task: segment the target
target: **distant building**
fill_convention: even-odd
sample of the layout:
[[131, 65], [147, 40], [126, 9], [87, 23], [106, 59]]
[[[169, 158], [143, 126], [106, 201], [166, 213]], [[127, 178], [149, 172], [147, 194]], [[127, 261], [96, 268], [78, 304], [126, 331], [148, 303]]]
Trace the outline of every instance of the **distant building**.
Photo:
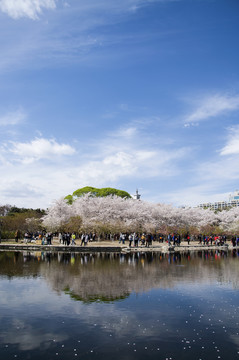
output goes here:
[[200, 208], [209, 208], [213, 210], [220, 210], [228, 208], [233, 207], [239, 206], [239, 191], [237, 190], [230, 194], [229, 196], [229, 200], [227, 201], [220, 201], [212, 203], [203, 203], [197, 206]]
[[237, 190], [235, 191], [233, 192], [235, 193], [230, 194], [229, 197], [229, 202], [234, 203], [234, 202], [239, 203], [239, 191]]
[[141, 195], [139, 193], [137, 188], [136, 190], [136, 194], [131, 196], [134, 198], [132, 199], [139, 200], [140, 200]]

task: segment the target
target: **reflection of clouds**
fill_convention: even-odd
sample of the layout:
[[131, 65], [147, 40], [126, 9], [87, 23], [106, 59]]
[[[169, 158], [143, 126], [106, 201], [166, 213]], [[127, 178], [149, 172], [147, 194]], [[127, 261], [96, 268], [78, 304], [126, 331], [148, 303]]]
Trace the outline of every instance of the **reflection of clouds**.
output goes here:
[[137, 315], [129, 309], [128, 311], [125, 307], [118, 307], [117, 304], [111, 303], [106, 304], [98, 303], [93, 303], [89, 306], [86, 306], [78, 302], [71, 303], [72, 315], [73, 316], [77, 315], [80, 320], [93, 326], [100, 326], [103, 331], [112, 331], [112, 324], [114, 324], [114, 329], [118, 334], [121, 333], [121, 336], [128, 331], [128, 324], [135, 324], [137, 317]]
[[65, 340], [69, 337], [65, 336], [65, 337], [55, 334], [51, 333], [46, 333], [44, 334], [31, 327], [28, 326], [28, 327], [23, 330], [18, 331], [14, 332], [12, 329], [11, 334], [7, 333], [5, 337], [3, 335], [3, 340], [5, 343], [12, 344], [18, 344], [20, 350], [31, 350], [39, 348], [43, 346], [46, 350], [49, 346], [50, 348], [50, 343], [54, 338], [56, 342], [57, 342]]
[[[107, 335], [116, 337], [117, 339], [126, 338], [131, 334], [136, 338], [146, 339], [154, 335], [154, 330], [152, 327], [152, 317], [143, 320], [141, 319], [142, 313], [142, 308], [138, 311], [132, 311], [131, 307], [128, 309], [123, 306], [122, 307], [118, 307], [117, 303], [111, 304], [100, 304], [94, 303], [89, 306], [84, 306], [83, 308], [78, 306], [79, 303], [73, 303], [72, 314], [74, 316], [79, 316], [80, 321], [84, 323], [93, 328], [97, 326], [99, 330], [98, 336], [103, 337]], [[161, 322], [157, 323], [158, 332], [163, 335], [164, 328]], [[156, 317], [159, 318], [159, 312]]]
[[56, 342], [60, 342], [64, 340], [68, 339], [68, 335], [59, 334], [56, 329], [56, 333], [47, 332], [43, 333], [40, 329], [26, 323], [22, 320], [18, 319], [14, 319], [10, 328], [5, 330], [0, 336], [1, 342], [14, 345], [17, 344], [20, 350], [31, 350], [36, 349], [40, 347], [46, 349], [50, 347], [52, 341]]
[[[58, 297], [50, 292], [45, 282], [40, 279], [23, 278], [21, 279], [14, 279], [9, 281], [5, 279], [0, 281], [0, 302], [1, 322], [3, 323], [7, 322], [7, 326], [5, 326], [0, 335], [1, 343], [11, 344], [13, 345], [17, 344], [20, 350], [31, 350], [39, 348], [48, 348], [52, 342], [58, 342], [69, 339], [69, 335], [61, 332], [56, 328], [51, 332], [48, 327], [49, 315], [50, 314], [64, 313], [65, 302], [60, 303], [56, 301]], [[36, 319], [39, 319], [36, 327], [32, 322], [36, 321]]]
[[49, 292], [49, 289], [44, 282], [40, 278], [36, 279], [27, 278], [27, 282], [25, 278], [15, 278], [9, 281], [5, 279], [0, 281], [1, 306], [7, 305], [11, 304], [16, 310], [19, 304], [21, 304], [20, 299], [24, 302], [25, 307], [28, 307], [32, 305], [38, 305], [42, 304], [42, 301], [45, 300], [46, 296]]
[[235, 344], [238, 348], [239, 350], [239, 340], [238, 335], [230, 335], [230, 338], [231, 342]]

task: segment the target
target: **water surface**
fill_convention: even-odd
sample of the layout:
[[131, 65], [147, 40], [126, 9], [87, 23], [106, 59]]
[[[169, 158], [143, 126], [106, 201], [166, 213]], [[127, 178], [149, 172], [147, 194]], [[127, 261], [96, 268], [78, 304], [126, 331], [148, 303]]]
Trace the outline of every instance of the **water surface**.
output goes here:
[[172, 359], [239, 359], [239, 261], [237, 252], [206, 252], [167, 255], [159, 254], [76, 254], [58, 253], [0, 252], [0, 359], [6, 359], [98, 359]]

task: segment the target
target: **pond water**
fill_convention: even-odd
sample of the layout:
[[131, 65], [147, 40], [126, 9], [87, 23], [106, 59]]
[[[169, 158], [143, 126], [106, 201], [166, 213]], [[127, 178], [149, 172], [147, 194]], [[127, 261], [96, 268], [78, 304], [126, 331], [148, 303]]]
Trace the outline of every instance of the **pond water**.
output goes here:
[[83, 254], [27, 252], [0, 252], [0, 359], [7, 359], [105, 359], [172, 359], [209, 360], [218, 359], [239, 359], [239, 252], [202, 251], [197, 253], [169, 254], [129, 254], [123, 255], [111, 253]]

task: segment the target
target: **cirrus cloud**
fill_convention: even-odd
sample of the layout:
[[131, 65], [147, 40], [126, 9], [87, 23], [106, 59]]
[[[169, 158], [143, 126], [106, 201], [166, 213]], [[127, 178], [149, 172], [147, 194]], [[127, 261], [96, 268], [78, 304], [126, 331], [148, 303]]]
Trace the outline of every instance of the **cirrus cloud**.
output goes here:
[[15, 111], [12, 111], [5, 114], [1, 116], [0, 117], [0, 126], [3, 126], [16, 125], [23, 122], [26, 118], [27, 116], [25, 112], [20, 108]]
[[191, 114], [186, 117], [185, 122], [187, 124], [193, 123], [200, 121], [206, 120], [213, 117], [220, 116], [225, 113], [233, 111], [239, 109], [239, 95], [233, 96], [216, 94], [211, 96], [210, 96], [200, 100], [195, 110]]
[[239, 154], [239, 126], [238, 126], [230, 129], [230, 133], [229, 138], [227, 143], [222, 149], [220, 153], [222, 155], [228, 155]]

